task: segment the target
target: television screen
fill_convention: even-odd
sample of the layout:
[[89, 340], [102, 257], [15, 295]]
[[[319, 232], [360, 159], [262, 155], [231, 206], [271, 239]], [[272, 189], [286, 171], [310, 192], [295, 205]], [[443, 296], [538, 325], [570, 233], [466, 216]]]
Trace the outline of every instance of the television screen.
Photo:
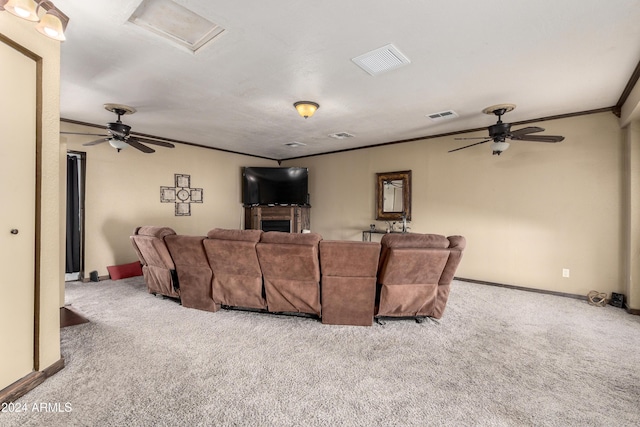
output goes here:
[[297, 167], [244, 167], [242, 171], [242, 187], [243, 203], [246, 205], [269, 205], [273, 204], [286, 205], [308, 205], [308, 169]]

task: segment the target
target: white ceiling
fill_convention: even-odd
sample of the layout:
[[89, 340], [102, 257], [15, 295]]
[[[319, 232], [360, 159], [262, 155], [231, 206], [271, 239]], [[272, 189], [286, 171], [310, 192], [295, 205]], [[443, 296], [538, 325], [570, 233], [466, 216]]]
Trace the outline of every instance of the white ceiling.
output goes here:
[[[504, 119], [513, 122], [615, 106], [640, 59], [640, 0], [481, 0], [417, 1], [347, 0], [305, 1], [175, 0], [180, 4], [225, 28], [221, 35], [194, 54], [127, 21], [142, 0], [55, 0], [55, 4], [71, 18], [62, 47], [61, 92], [61, 118], [102, 125], [116, 118], [102, 107], [104, 103], [127, 104], [139, 111], [122, 119], [136, 132], [274, 159], [291, 158], [487, 126], [496, 120], [481, 113], [482, 108], [498, 103], [513, 103], [519, 106]], [[357, 67], [351, 59], [392, 42], [412, 63], [374, 77]], [[292, 103], [306, 99], [321, 104], [315, 115], [305, 120], [297, 114]], [[460, 117], [451, 121], [433, 122], [425, 115], [452, 108]], [[354, 138], [338, 140], [327, 137], [336, 132], [354, 133]], [[283, 144], [295, 141], [307, 144], [293, 149]]]

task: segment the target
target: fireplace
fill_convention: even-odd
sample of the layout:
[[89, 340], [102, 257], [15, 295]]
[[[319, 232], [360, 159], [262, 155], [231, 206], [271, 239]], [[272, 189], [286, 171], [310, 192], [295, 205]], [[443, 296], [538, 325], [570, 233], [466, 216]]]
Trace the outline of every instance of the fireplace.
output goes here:
[[261, 220], [261, 229], [264, 231], [272, 231], [291, 232], [291, 220]]
[[244, 219], [245, 229], [254, 229], [266, 231], [280, 231], [294, 233], [299, 233], [310, 228], [310, 206], [264, 206], [259, 205], [255, 206], [244, 206]]

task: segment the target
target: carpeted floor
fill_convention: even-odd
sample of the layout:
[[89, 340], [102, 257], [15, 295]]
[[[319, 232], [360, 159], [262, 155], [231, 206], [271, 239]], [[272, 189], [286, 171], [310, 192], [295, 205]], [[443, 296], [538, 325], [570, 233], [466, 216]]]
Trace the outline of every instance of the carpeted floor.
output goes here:
[[[0, 426], [180, 426], [185, 425], [236, 426], [638, 426], [640, 418], [640, 318], [615, 307], [590, 307], [585, 301], [455, 281], [441, 324], [404, 320], [371, 327], [328, 326], [312, 319], [235, 311], [205, 312], [184, 308], [173, 301], [159, 299], [147, 293], [141, 277], [94, 283], [68, 283], [67, 303], [91, 322], [62, 329], [62, 351], [67, 367], [17, 402], [25, 412], [0, 413]], [[52, 411], [36, 411], [43, 402]]]

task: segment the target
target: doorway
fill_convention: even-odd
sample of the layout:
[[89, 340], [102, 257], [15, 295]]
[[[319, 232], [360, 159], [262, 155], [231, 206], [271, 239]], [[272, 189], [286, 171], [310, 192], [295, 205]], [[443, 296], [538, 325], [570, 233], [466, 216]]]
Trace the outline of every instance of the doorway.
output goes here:
[[66, 244], [65, 281], [84, 280], [84, 213], [86, 158], [86, 152], [67, 151], [67, 158], [66, 223]]

